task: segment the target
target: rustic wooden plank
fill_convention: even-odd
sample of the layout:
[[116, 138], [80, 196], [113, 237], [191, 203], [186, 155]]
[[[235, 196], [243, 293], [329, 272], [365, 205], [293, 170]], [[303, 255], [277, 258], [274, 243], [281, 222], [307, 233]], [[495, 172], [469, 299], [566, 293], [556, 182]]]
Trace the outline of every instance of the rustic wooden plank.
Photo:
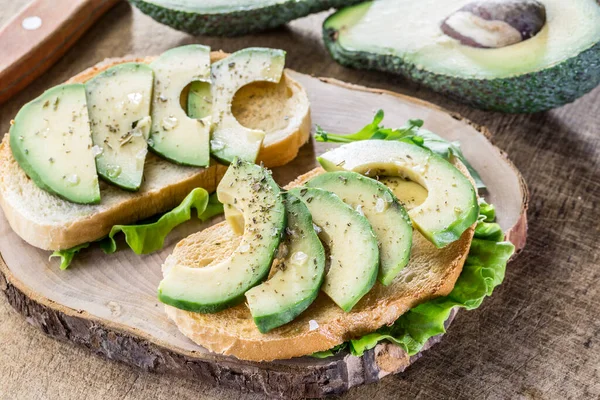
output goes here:
[[[324, 13], [294, 22], [290, 28], [236, 39], [194, 38], [161, 26], [122, 3], [109, 13], [52, 69], [23, 92], [0, 108], [0, 129], [6, 131], [9, 121], [21, 105], [49, 86], [59, 83], [75, 73], [104, 58], [129, 54], [154, 54], [170, 47], [186, 43], [199, 42], [229, 51], [252, 45], [282, 47], [288, 50], [288, 66], [299, 71], [392, 90], [426, 99], [458, 112], [490, 129], [498, 146], [507, 151], [528, 182], [532, 195], [528, 246], [509, 268], [505, 282], [480, 310], [460, 314], [441, 344], [401, 375], [350, 391], [345, 398], [517, 398], [595, 398], [600, 396], [600, 388], [597, 382], [597, 366], [600, 362], [600, 324], [594, 317], [600, 308], [598, 239], [600, 227], [595, 220], [600, 201], [600, 93], [597, 89], [574, 104], [546, 113], [518, 116], [476, 111], [449, 101], [427, 90], [386, 74], [347, 70], [331, 62], [320, 42], [320, 26]], [[207, 386], [193, 380], [145, 373], [94, 357], [76, 347], [49, 339], [30, 326], [0, 300], [0, 398], [25, 398], [98, 399], [113, 398], [142, 399], [203, 398], [252, 399], [261, 397]], [[14, 13], [25, 3], [1, 0], [0, 22]]]

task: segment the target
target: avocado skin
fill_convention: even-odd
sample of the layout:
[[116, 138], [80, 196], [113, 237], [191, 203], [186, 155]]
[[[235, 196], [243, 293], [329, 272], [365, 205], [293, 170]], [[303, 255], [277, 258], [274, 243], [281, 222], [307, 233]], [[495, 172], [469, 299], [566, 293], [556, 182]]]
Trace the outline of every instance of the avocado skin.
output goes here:
[[[193, 312], [210, 314], [211, 313], [216, 313], [240, 304], [245, 298], [244, 293], [229, 299], [225, 302], [201, 305], [193, 301], [189, 301], [179, 298], [172, 297], [162, 292], [159, 287], [158, 295], [158, 299], [163, 303], [182, 310]], [[259, 283], [266, 279], [266, 274], [260, 281]]]
[[223, 13], [210, 13], [204, 14], [175, 10], [159, 6], [143, 0], [128, 0], [137, 8], [158, 22], [169, 26], [175, 29], [197, 36], [203, 35], [232, 37], [272, 29], [295, 19], [332, 8], [337, 8], [357, 4], [363, 0], [289, 0], [280, 4], [265, 6], [254, 6], [250, 9]]
[[420, 69], [414, 64], [405, 62], [401, 57], [357, 51], [351, 51], [344, 48], [337, 41], [339, 31], [327, 27], [328, 20], [335, 17], [335, 13], [323, 23], [323, 41], [334, 60], [347, 67], [387, 72], [398, 74], [458, 101], [479, 109], [509, 113], [531, 113], [544, 111], [570, 103], [587, 93], [600, 84], [600, 42], [578, 54], [560, 63], [545, 69], [511, 77], [494, 79], [469, 79], [440, 74]]

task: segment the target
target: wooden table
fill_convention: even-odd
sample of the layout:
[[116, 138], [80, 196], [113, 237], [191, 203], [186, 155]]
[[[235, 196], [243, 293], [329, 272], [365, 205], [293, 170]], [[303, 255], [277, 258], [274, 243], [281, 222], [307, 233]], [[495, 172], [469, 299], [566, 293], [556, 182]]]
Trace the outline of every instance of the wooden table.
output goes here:
[[[527, 115], [507, 115], [478, 111], [459, 105], [416, 85], [390, 75], [344, 69], [330, 59], [321, 42], [320, 29], [325, 13], [296, 21], [288, 27], [262, 34], [233, 39], [195, 38], [160, 25], [123, 2], [107, 14], [50, 70], [20, 94], [0, 108], [0, 131], [7, 131], [10, 120], [21, 106], [43, 91], [106, 57], [157, 54], [169, 48], [190, 43], [201, 43], [230, 52], [250, 45], [284, 48], [288, 53], [287, 65], [294, 70], [319, 76], [328, 76], [363, 85], [392, 90], [432, 101], [488, 127], [494, 134], [495, 143], [509, 154], [528, 182], [531, 193], [529, 240], [524, 251], [509, 267], [504, 284], [476, 311], [460, 313], [444, 340], [405, 373], [384, 379], [381, 383], [352, 390], [345, 397], [349, 399], [430, 398], [470, 398], [579, 399], [600, 397], [600, 320], [597, 316], [600, 306], [600, 229], [596, 214], [600, 209], [600, 88], [571, 105], [550, 112]], [[169, 376], [150, 374], [96, 357], [77, 347], [50, 339], [29, 324], [1, 298], [0, 306], [0, 399], [207, 399], [211, 398], [252, 399], [260, 396], [207, 386], [201, 383]], [[26, 1], [0, 0], [0, 24], [4, 23], [24, 5]]]

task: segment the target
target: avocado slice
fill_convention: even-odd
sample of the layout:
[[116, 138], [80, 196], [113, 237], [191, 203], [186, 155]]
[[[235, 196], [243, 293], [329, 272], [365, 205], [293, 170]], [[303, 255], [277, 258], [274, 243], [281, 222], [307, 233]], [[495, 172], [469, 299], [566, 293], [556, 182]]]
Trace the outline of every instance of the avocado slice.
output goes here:
[[229, 257], [219, 262], [200, 268], [182, 265], [177, 265], [167, 272], [158, 289], [158, 298], [164, 303], [183, 310], [205, 313], [214, 313], [235, 305], [243, 301], [245, 292], [265, 279], [268, 274], [286, 224], [286, 214], [281, 192], [268, 171], [257, 165], [236, 159], [230, 166], [217, 188], [218, 200], [225, 204], [232, 204], [242, 212], [246, 221], [244, 232], [239, 245]]
[[426, 200], [428, 193], [426, 189], [417, 183], [402, 177], [396, 176], [379, 177], [379, 181], [389, 188], [395, 195], [406, 210], [409, 211], [420, 205]]
[[326, 171], [345, 170], [353, 171], [369, 176], [399, 176], [407, 178], [423, 186], [428, 192], [427, 198], [423, 203], [408, 212], [416, 229], [437, 247], [442, 248], [459, 239], [463, 232], [476, 222], [479, 211], [477, 196], [473, 185], [460, 171], [447, 161], [428, 150], [417, 145], [396, 141], [370, 140], [346, 144], [324, 154], [317, 159]]
[[255, 323], [261, 333], [265, 333], [275, 328], [290, 322], [306, 309], [316, 298], [324, 278], [325, 266], [325, 250], [314, 229], [311, 214], [303, 203], [292, 195], [288, 194], [285, 200], [287, 219], [287, 224], [285, 240], [282, 245], [286, 255], [276, 266], [276, 271], [269, 280], [247, 291], [245, 295]]
[[402, 268], [406, 266], [409, 260], [412, 243], [412, 224], [408, 215], [392, 191], [382, 183], [354, 172], [348, 171], [337, 171], [319, 175], [307, 182], [305, 186], [320, 188], [334, 193], [345, 202], [367, 218], [373, 229], [379, 244], [380, 264], [378, 279], [383, 285], [389, 285]]
[[[257, 157], [265, 135], [264, 131], [244, 127], [240, 124], [232, 113], [231, 106], [235, 93], [243, 86], [256, 81], [279, 82], [282, 75], [285, 62], [285, 52], [281, 50], [262, 48], [248, 48], [234, 53], [228, 57], [213, 64], [211, 68], [211, 74], [213, 78], [212, 93], [212, 112], [214, 128], [211, 142], [211, 152], [214, 157], [229, 164], [236, 156], [246, 161], [254, 162]], [[197, 90], [190, 91], [190, 96], [196, 96]], [[190, 115], [196, 115], [195, 111]], [[189, 103], [197, 102], [193, 100]]]
[[210, 48], [202, 45], [188, 45], [168, 50], [150, 64], [154, 72], [155, 80], [152, 107], [152, 125], [148, 144], [151, 150], [163, 157], [173, 162], [184, 165], [204, 167], [210, 164], [210, 150], [209, 146], [211, 123], [211, 115], [200, 119], [189, 118], [180, 104], [181, 93], [189, 83], [195, 81], [210, 82]]
[[22, 106], [9, 130], [11, 150], [16, 161], [37, 186], [74, 203], [95, 204], [100, 202], [100, 192], [93, 151], [86, 100], [85, 86], [81, 84], [63, 84], [48, 90], [36, 99]]
[[231, 0], [227, 1], [219, 0], [130, 0], [130, 2], [143, 12], [159, 22], [196, 36], [206, 35], [221, 36], [236, 36], [265, 30], [277, 27], [290, 21], [313, 13], [357, 3], [362, 0]]
[[139, 63], [123, 63], [110, 68], [97, 75], [86, 83], [87, 105], [94, 146], [93, 150], [96, 155], [96, 164], [98, 175], [107, 181], [126, 190], [138, 191], [142, 182], [145, 158], [147, 153], [147, 142], [151, 124], [150, 111], [153, 83], [153, 71], [148, 65]]
[[[589, 91], [600, 83], [600, 4], [595, 0], [555, 0], [492, 2], [465, 0], [427, 0], [417, 1], [380, 0], [367, 2], [340, 10], [328, 18], [323, 24], [323, 35], [326, 46], [334, 59], [343, 65], [354, 68], [378, 70], [400, 74], [457, 100], [482, 109], [517, 113], [542, 111], [571, 102]], [[494, 33], [493, 29], [481, 31], [476, 29], [483, 22], [490, 23], [490, 27], [503, 25], [506, 43], [500, 47], [488, 37]], [[486, 10], [485, 18], [477, 18], [471, 11], [491, 6], [499, 9]], [[540, 31], [536, 25], [544, 15], [545, 23]], [[448, 24], [458, 33], [454, 35], [447, 29]], [[466, 37], [478, 44], [460, 41]], [[516, 33], [516, 43], [510, 36]], [[499, 20], [486, 21], [494, 17]]]
[[311, 214], [314, 222], [320, 230], [319, 237], [326, 245], [329, 251], [329, 267], [321, 289], [345, 312], [349, 312], [364, 295], [370, 291], [376, 281], [379, 267], [379, 250], [376, 236], [368, 220], [362, 215], [331, 192], [317, 188], [297, 187], [288, 192], [300, 199], [307, 207]]

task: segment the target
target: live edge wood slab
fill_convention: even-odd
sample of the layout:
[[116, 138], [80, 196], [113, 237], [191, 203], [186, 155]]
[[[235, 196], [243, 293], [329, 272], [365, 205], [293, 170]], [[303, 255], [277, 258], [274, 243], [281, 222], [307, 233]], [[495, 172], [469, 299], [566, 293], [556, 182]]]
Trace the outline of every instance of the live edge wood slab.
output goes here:
[[[10, 304], [48, 335], [82, 345], [95, 353], [151, 371], [175, 373], [213, 383], [284, 398], [317, 397], [342, 393], [355, 386], [376, 381], [392, 373], [400, 372], [421, 355], [410, 357], [396, 345], [382, 343], [359, 358], [343, 353], [330, 359], [303, 358], [265, 363], [248, 362], [211, 353], [192, 343], [182, 335], [168, 318], [156, 298], [156, 288], [161, 278], [160, 263], [186, 233], [202, 228], [199, 224], [188, 223], [169, 236], [169, 244], [160, 252], [150, 257], [139, 257], [126, 250], [113, 255], [105, 255], [97, 248], [83, 253], [68, 271], [60, 271], [55, 260], [48, 260], [48, 253], [34, 248], [25, 243], [13, 232], [3, 216], [0, 243], [2, 287]], [[423, 119], [426, 127], [452, 141], [460, 141], [465, 155], [479, 172], [488, 186], [486, 198], [497, 207], [498, 221], [519, 250], [525, 245], [527, 190], [521, 176], [504, 154], [491, 144], [484, 129], [429, 103], [406, 96], [347, 84], [331, 79], [320, 79], [289, 71], [290, 75], [302, 84], [308, 94], [311, 105], [313, 123], [333, 132], [351, 132], [359, 129], [372, 118], [374, 109], [381, 108], [387, 113], [386, 126], [398, 127], [411, 118]], [[279, 183], [286, 183], [318, 165], [314, 158], [330, 148], [338, 145], [310, 142], [291, 164], [273, 170]], [[428, 343], [427, 348], [439, 340], [438, 336]]]
[[[429, 100], [490, 128], [495, 144], [508, 153], [527, 181], [530, 191], [528, 243], [522, 253], [509, 264], [505, 281], [479, 310], [459, 313], [441, 342], [403, 373], [387, 377], [376, 384], [360, 386], [346, 393], [344, 399], [467, 399], [480, 398], [563, 399], [598, 398], [600, 394], [597, 367], [600, 363], [600, 324], [595, 316], [600, 308], [600, 291], [597, 287], [598, 277], [600, 225], [596, 222], [600, 199], [600, 88], [575, 103], [546, 113], [516, 116], [478, 111], [455, 103], [400, 78], [384, 74], [345, 69], [331, 61], [320, 41], [320, 25], [327, 14], [323, 13], [293, 22], [290, 27], [236, 39], [195, 38], [160, 25], [122, 2], [100, 20], [59, 63], [25, 90], [0, 107], [0, 132], [5, 132], [18, 109], [45, 89], [108, 57], [157, 54], [171, 47], [191, 43], [201, 43], [229, 52], [249, 46], [268, 46], [288, 50], [287, 65], [294, 70], [318, 76], [329, 76], [366, 86], [383, 88]], [[209, 385], [198, 379], [170, 374], [155, 374], [97, 357], [82, 347], [51, 339], [29, 324], [4, 300], [0, 298], [0, 399], [187, 399], [261, 399], [262, 395], [248, 393], [240, 383], [238, 390]], [[4, 23], [28, 1], [0, 0], [0, 23]], [[144, 257], [144, 262], [159, 268], [162, 254]], [[37, 308], [37, 314], [49, 322], [54, 316]], [[106, 335], [99, 326], [90, 322], [93, 332]], [[171, 244], [188, 232], [177, 231]], [[72, 324], [74, 334], [87, 326]], [[307, 145], [302, 152], [312, 153], [314, 148]], [[144, 282], [150, 292], [155, 282]], [[128, 340], [114, 337], [112, 343]], [[9, 288], [0, 280], [0, 288]]]

